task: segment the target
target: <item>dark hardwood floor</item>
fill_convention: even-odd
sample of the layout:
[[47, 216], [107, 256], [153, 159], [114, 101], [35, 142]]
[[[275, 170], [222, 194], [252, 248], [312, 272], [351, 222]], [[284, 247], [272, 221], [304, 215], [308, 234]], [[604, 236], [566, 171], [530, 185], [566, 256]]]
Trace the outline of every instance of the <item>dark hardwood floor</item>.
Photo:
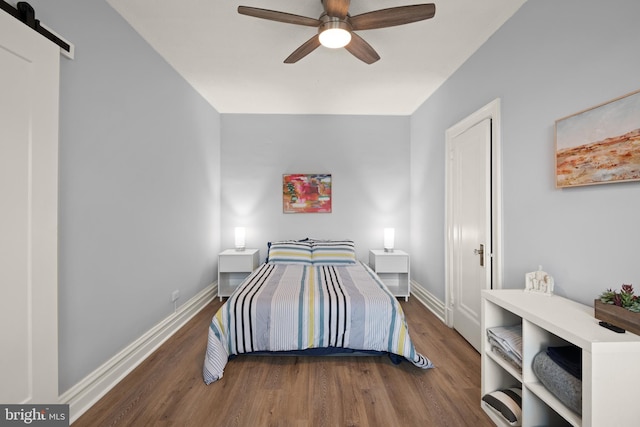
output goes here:
[[72, 426], [285, 426], [305, 427], [328, 426], [489, 426], [494, 425], [480, 408], [480, 356], [461, 336], [438, 320], [433, 314], [412, 297], [408, 302], [401, 302], [416, 349], [434, 362], [435, 369], [422, 370], [407, 362], [394, 366], [387, 356], [359, 357], [239, 356], [228, 363], [222, 379], [208, 386], [204, 384], [201, 375], [209, 321], [221, 304], [217, 299], [211, 303], [75, 422]]

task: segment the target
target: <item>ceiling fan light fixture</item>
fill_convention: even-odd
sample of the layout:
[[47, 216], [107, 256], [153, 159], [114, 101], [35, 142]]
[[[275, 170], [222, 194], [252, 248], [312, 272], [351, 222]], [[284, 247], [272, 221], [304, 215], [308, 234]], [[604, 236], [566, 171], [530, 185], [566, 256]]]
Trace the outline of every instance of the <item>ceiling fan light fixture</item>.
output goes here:
[[351, 40], [351, 33], [348, 25], [346, 22], [338, 20], [332, 20], [323, 23], [319, 29], [319, 41], [323, 46], [334, 49], [346, 46]]
[[358, 35], [359, 31], [391, 27], [420, 21], [434, 17], [436, 8], [434, 3], [400, 6], [376, 10], [352, 16], [349, 12], [350, 0], [321, 0], [324, 11], [318, 19], [277, 11], [245, 6], [238, 6], [238, 13], [249, 16], [274, 21], [317, 28], [317, 33], [296, 49], [283, 62], [287, 64], [296, 63], [322, 45], [333, 49], [345, 47], [347, 51], [360, 60], [367, 64], [371, 64], [381, 59], [373, 47]]

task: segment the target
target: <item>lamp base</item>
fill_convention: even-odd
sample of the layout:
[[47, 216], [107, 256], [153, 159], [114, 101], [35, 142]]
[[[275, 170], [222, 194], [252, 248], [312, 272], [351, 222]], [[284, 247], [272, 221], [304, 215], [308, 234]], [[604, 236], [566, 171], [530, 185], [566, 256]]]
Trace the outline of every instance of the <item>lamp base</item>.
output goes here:
[[236, 247], [235, 250], [239, 252], [241, 252], [245, 250], [245, 247]]
[[392, 248], [384, 248], [384, 252], [386, 252], [390, 253], [394, 252], [394, 249]]

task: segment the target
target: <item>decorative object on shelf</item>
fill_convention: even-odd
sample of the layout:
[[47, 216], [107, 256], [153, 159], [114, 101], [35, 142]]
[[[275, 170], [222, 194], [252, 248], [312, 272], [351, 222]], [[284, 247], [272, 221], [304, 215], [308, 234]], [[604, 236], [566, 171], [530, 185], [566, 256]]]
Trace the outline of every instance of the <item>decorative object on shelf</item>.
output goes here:
[[235, 247], [236, 251], [244, 251], [245, 249], [245, 243], [246, 231], [245, 227], [236, 227], [235, 230]]
[[538, 293], [543, 294], [549, 296], [553, 294], [554, 286], [554, 280], [552, 276], [542, 270], [542, 266], [539, 266], [538, 271], [526, 273], [525, 278], [525, 291]]
[[393, 252], [394, 248], [394, 243], [395, 229], [393, 228], [384, 228], [383, 242], [384, 242], [383, 246], [385, 252]]
[[558, 120], [555, 124], [556, 142], [556, 188], [640, 180], [640, 107], [640, 90]]
[[283, 213], [331, 213], [332, 209], [332, 200], [331, 195], [332, 191], [331, 174], [283, 174]]
[[640, 313], [640, 297], [634, 295], [633, 284], [623, 284], [620, 292], [611, 290], [613, 289], [608, 289], [600, 295], [600, 301], [607, 304], [611, 304], [628, 310], [636, 313]]
[[505, 422], [512, 426], [522, 426], [522, 390], [518, 386], [509, 388], [498, 390], [486, 394], [482, 397], [482, 401], [486, 403], [488, 407], [498, 415], [503, 418]]
[[609, 289], [602, 293], [599, 298], [594, 301], [594, 317], [610, 324], [627, 330], [635, 334], [640, 335], [640, 298], [634, 294], [634, 290], [632, 284], [623, 284], [620, 291], [616, 291]]

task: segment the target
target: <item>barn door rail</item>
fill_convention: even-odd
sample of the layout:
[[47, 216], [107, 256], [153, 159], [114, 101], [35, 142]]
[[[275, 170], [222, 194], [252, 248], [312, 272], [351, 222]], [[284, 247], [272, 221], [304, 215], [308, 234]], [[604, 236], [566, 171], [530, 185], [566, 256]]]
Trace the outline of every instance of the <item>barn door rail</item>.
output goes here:
[[0, 0], [0, 8], [28, 26], [43, 36], [57, 45], [61, 48], [61, 53], [67, 57], [73, 60], [74, 52], [74, 46], [70, 43], [66, 41], [35, 18], [35, 10], [28, 2], [18, 2], [15, 8], [4, 0]]

